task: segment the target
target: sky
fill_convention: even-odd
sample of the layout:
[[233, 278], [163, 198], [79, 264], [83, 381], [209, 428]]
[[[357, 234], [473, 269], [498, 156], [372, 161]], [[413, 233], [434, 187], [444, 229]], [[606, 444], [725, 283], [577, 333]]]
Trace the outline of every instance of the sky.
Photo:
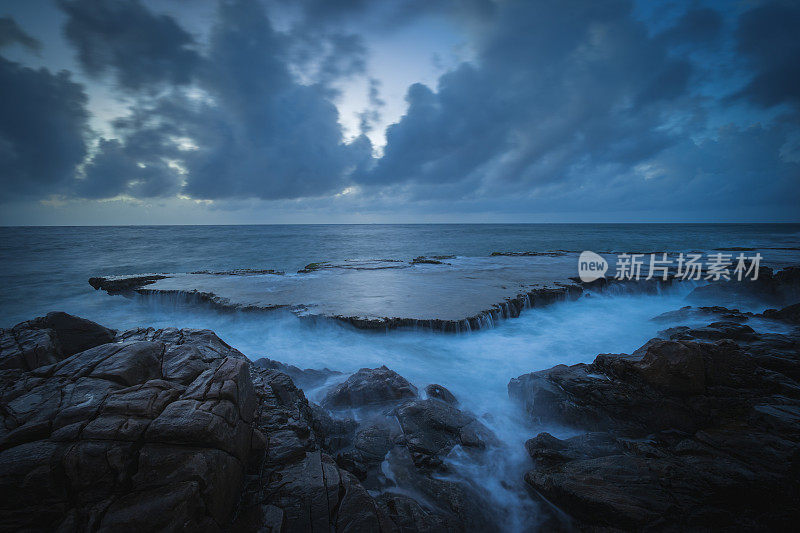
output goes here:
[[564, 0], [4, 0], [0, 12], [0, 225], [526, 222], [800, 222], [800, 2], [775, 0], [686, 1]]

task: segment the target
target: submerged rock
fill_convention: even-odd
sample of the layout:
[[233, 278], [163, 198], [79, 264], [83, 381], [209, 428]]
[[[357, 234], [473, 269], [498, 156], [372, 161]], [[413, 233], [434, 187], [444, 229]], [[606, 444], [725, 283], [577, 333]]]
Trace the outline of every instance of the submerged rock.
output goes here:
[[[418, 399], [417, 389], [401, 376], [385, 367], [375, 369], [361, 369], [328, 394], [322, 405], [343, 413], [357, 412], [358, 420], [350, 438], [340, 438], [341, 448], [328, 450], [335, 455], [337, 464], [357, 477], [369, 491], [381, 493], [379, 505], [400, 527], [410, 531], [496, 531], [500, 519], [479, 481], [465, 478], [452, 468], [447, 459], [458, 448], [480, 463], [485, 448], [498, 445], [497, 439], [476, 417], [438, 398]], [[436, 386], [435, 394], [454, 396], [441, 386]], [[340, 427], [348, 427], [351, 421], [339, 420]], [[409, 493], [420, 496], [416, 501], [408, 497]]]
[[800, 454], [800, 329], [788, 335], [759, 334], [740, 322], [722, 321], [700, 328], [675, 328], [670, 339], [653, 339], [631, 355], [599, 355], [591, 365], [560, 366], [511, 379], [508, 392], [535, 418], [574, 426], [591, 432], [562, 440], [543, 432], [525, 444], [535, 466], [524, 479], [536, 491], [587, 526], [629, 529], [790, 528], [800, 517]]
[[384, 366], [382, 367], [374, 369], [362, 368], [327, 394], [322, 403], [324, 407], [334, 408], [351, 407], [355, 408], [373, 405], [385, 404], [405, 399], [418, 397], [417, 389], [403, 377]]
[[340, 372], [328, 369], [301, 369], [295, 366], [283, 363], [266, 358], [261, 358], [253, 361], [253, 365], [266, 370], [280, 371], [290, 376], [297, 386], [302, 389], [315, 388], [324, 384], [329, 379], [342, 373]]

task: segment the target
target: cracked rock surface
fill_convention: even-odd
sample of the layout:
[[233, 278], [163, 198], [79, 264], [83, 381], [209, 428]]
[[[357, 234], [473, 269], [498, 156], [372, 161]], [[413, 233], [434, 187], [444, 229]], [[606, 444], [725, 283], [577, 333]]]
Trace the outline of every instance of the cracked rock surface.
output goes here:
[[275, 369], [259, 368], [208, 330], [140, 329], [117, 334], [96, 324], [63, 313], [26, 322], [0, 333], [0, 530], [119, 531], [148, 530], [351, 531], [398, 531], [384, 504], [373, 499], [354, 475], [343, 469], [321, 447], [332, 440], [312, 428], [328, 427], [314, 419], [314, 410], [289, 376]]

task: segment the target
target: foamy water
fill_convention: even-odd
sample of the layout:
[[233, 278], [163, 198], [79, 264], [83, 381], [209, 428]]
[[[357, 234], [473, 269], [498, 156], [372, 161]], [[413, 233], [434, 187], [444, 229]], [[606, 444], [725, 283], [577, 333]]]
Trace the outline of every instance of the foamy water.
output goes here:
[[[364, 367], [372, 368], [385, 365], [401, 374], [421, 389], [432, 382], [443, 385], [456, 395], [462, 408], [475, 414], [500, 438], [500, 446], [489, 450], [480, 462], [456, 448], [447, 459], [457, 477], [478, 482], [502, 511], [505, 530], [522, 531], [534, 524], [539, 512], [525, 489], [522, 477], [530, 465], [523, 443], [543, 430], [564, 438], [573, 432], [563, 427], [533, 425], [509, 399], [506, 388], [509, 380], [522, 374], [562, 364], [591, 362], [598, 353], [630, 353], [671, 324], [652, 321], [652, 317], [686, 305], [685, 296], [693, 287], [681, 284], [658, 295], [591, 295], [541, 308], [526, 310], [519, 318], [502, 321], [492, 329], [458, 335], [406, 330], [379, 332], [365, 331], [327, 320], [305, 320], [288, 313], [224, 313], [194, 308], [178, 302], [140, 298], [129, 300], [118, 297], [104, 319], [104, 324], [120, 329], [139, 326], [146, 315], [148, 325], [155, 327], [175, 326], [212, 329], [223, 339], [252, 359], [267, 357], [303, 368], [328, 368], [349, 373]], [[312, 401], [319, 401], [325, 393], [325, 387], [305, 392]], [[700, 319], [687, 325], [705, 325], [709, 320]], [[765, 322], [753, 321], [755, 329], [764, 328]]]

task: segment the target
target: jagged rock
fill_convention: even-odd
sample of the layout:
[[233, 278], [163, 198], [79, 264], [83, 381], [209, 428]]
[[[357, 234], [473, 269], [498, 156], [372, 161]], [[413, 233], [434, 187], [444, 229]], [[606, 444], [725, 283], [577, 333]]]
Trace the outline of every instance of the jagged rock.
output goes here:
[[710, 316], [717, 316], [726, 321], [733, 321], [742, 322], [747, 320], [752, 316], [752, 313], [743, 313], [737, 309], [729, 309], [725, 307], [717, 306], [709, 306], [701, 307], [685, 306], [680, 309], [666, 312], [650, 319], [653, 321], [662, 322], [680, 321], [691, 319], [706, 319]]
[[[151, 331], [142, 338], [103, 344], [77, 353], [39, 371], [31, 372], [14, 382], [3, 382], [0, 394], [3, 410], [0, 431], [0, 487], [3, 528], [96, 528], [104, 530], [126, 527], [191, 527], [211, 530], [230, 520], [251, 451], [249, 444], [255, 397], [247, 374], [248, 362], [240, 353], [218, 340], [207, 354], [202, 373], [170, 375], [169, 369], [192, 348], [192, 332], [181, 332], [182, 339], [168, 331]], [[61, 318], [53, 324], [58, 328], [82, 325], [88, 339], [63, 337], [67, 346], [78, 347], [94, 343], [105, 333], [88, 323]], [[214, 336], [206, 331], [201, 337]]]
[[715, 303], [727, 305], [731, 304], [735, 305], [741, 302], [765, 302], [785, 306], [800, 301], [800, 266], [787, 267], [775, 273], [768, 267], [760, 266], [757, 280], [747, 279], [740, 281], [733, 279], [726, 281], [722, 280], [698, 287], [691, 292], [687, 298], [696, 301], [714, 301]]
[[[339, 467], [324, 448], [344, 443], [353, 423], [320, 416], [320, 409], [312, 406], [286, 373], [258, 368], [208, 330], [140, 329], [122, 333], [106, 344], [110, 331], [76, 317], [58, 316], [29, 321], [4, 332], [3, 355], [33, 364], [32, 369], [8, 368], [0, 371], [0, 530], [95, 530], [302, 531], [398, 531], [394, 523], [353, 475]], [[38, 356], [20, 359], [19, 337], [27, 333]], [[63, 352], [91, 345], [95, 345], [66, 357]], [[6, 354], [8, 334], [15, 340]]]
[[61, 312], [52, 312], [43, 317], [21, 323], [12, 328], [0, 329], [0, 368], [18, 368], [24, 370], [32, 370], [41, 366], [52, 364], [64, 358], [96, 346], [110, 342], [114, 339], [115, 332], [91, 321]]
[[442, 386], [437, 384], [431, 384], [425, 387], [425, 392], [429, 398], [435, 398], [443, 401], [452, 405], [458, 405], [458, 400], [449, 390]]
[[341, 375], [341, 372], [336, 371], [325, 368], [320, 370], [316, 369], [301, 369], [295, 366], [283, 363], [266, 358], [261, 358], [252, 362], [256, 366], [268, 370], [273, 370], [282, 372], [290, 376], [296, 385], [302, 389], [314, 388], [322, 385], [329, 379], [334, 376]]
[[457, 521], [445, 515], [434, 513], [422, 506], [415, 500], [405, 495], [388, 492], [379, 495], [377, 502], [383, 512], [392, 519], [401, 531], [406, 532], [432, 533], [461, 531], [463, 529]]
[[418, 397], [417, 389], [404, 378], [384, 365], [381, 368], [371, 369], [363, 368], [352, 375], [344, 382], [328, 393], [322, 403], [324, 407], [332, 408], [357, 407], [386, 404], [400, 400]]
[[725, 321], [698, 328], [676, 328], [672, 337], [680, 340], [653, 339], [631, 355], [599, 355], [591, 365], [559, 366], [511, 380], [508, 393], [537, 418], [569, 424], [592, 432], [561, 440], [543, 432], [525, 444], [535, 466], [524, 478], [536, 492], [580, 521], [584, 527], [634, 529], [672, 529], [743, 528], [772, 530], [790, 528], [800, 517], [800, 453], [800, 330], [788, 335], [759, 334], [741, 323]]
[[766, 318], [781, 320], [796, 324], [800, 324], [800, 303], [795, 303], [797, 304], [790, 305], [779, 310], [769, 309], [764, 311], [763, 316]]
[[491, 433], [473, 416], [465, 413], [450, 405], [435, 399], [428, 399], [408, 402], [400, 406], [395, 412], [405, 438], [405, 443], [417, 467], [437, 468], [441, 465], [442, 459], [456, 444], [469, 448], [485, 449], [487, 441], [494, 439]]

